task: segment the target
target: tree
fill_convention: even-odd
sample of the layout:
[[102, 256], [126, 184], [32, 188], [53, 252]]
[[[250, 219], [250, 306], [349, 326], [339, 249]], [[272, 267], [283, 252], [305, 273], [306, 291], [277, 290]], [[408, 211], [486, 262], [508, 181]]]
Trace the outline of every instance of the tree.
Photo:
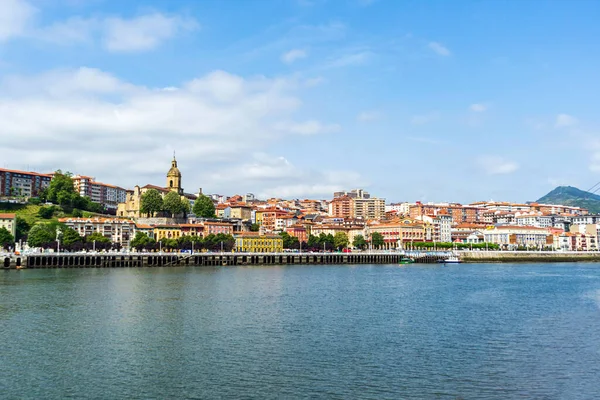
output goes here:
[[176, 192], [171, 191], [165, 195], [163, 202], [163, 209], [171, 214], [172, 217], [179, 213], [183, 212], [183, 206], [180, 195]]
[[18, 216], [16, 218], [16, 240], [20, 240], [25, 239], [30, 229], [30, 225], [28, 224], [26, 220]]
[[145, 233], [143, 232], [137, 232], [136, 235], [132, 241], [131, 240], [130, 246], [136, 249], [136, 250], [149, 249], [154, 248], [154, 246], [156, 242]]
[[278, 234], [282, 237], [283, 241], [283, 248], [288, 249], [294, 249], [299, 247], [299, 240], [298, 238], [294, 236], [290, 236], [287, 232], [282, 232]]
[[72, 216], [76, 218], [81, 218], [83, 215], [82, 211], [80, 209], [76, 208], [74, 208], [72, 212]]
[[212, 199], [205, 195], [201, 194], [196, 200], [193, 207], [193, 212], [197, 217], [206, 218], [215, 218], [215, 207]]
[[95, 232], [85, 237], [86, 242], [91, 243], [95, 242], [98, 243], [110, 244], [112, 240], [97, 232]]
[[10, 232], [4, 227], [0, 227], [0, 247], [6, 248], [11, 247], [14, 245], [14, 238]]
[[66, 226], [61, 229], [62, 231], [61, 245], [65, 248], [72, 249], [79, 243], [83, 243], [83, 239], [78, 232], [71, 228]]
[[356, 235], [353, 240], [353, 242], [352, 244], [354, 247], [362, 250], [363, 249], [367, 246], [367, 243], [363, 235]]
[[185, 217], [191, 210], [190, 202], [187, 198], [183, 197], [184, 198], [181, 198], [182, 211], [184, 214]]
[[249, 227], [250, 231], [254, 232], [258, 232], [260, 229], [260, 225], [259, 225], [255, 223], [254, 223]]
[[38, 216], [45, 219], [49, 219], [52, 218], [53, 214], [54, 214], [55, 208], [54, 206], [42, 206], [38, 211]]
[[38, 223], [31, 228], [28, 235], [28, 242], [29, 246], [34, 247], [50, 247], [56, 240], [57, 234], [56, 225], [52, 224], [44, 223]]
[[382, 235], [378, 232], [373, 232], [371, 235], [371, 243], [374, 248], [378, 248], [384, 245], [384, 239]]
[[349, 242], [348, 235], [344, 232], [337, 232], [334, 236], [334, 244], [335, 248], [339, 249], [348, 247]]
[[47, 200], [55, 204], [59, 204], [62, 206], [71, 206], [74, 199], [80, 195], [76, 192], [74, 187], [71, 173], [67, 172], [63, 174], [61, 170], [57, 170], [54, 175], [47, 189], [46, 194]]
[[157, 212], [159, 212], [163, 210], [164, 203], [161, 194], [155, 189], [150, 189], [141, 196], [141, 200], [140, 211], [148, 216], [153, 216]]

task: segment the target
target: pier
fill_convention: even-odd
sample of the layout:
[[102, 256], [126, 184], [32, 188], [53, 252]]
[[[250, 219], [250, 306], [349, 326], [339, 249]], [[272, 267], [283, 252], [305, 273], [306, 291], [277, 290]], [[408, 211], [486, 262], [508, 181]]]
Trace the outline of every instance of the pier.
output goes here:
[[[135, 254], [38, 254], [7, 257], [3, 258], [3, 268], [8, 269], [25, 268], [32, 269], [55, 268], [138, 268], [145, 267], [212, 266], [298, 265], [357, 264], [398, 264], [402, 257], [406, 257], [399, 253], [372, 253], [362, 252], [360, 253], [199, 253], [195, 254], [175, 253], [160, 254], [156, 253]], [[434, 263], [447, 257], [445, 252], [415, 254], [410, 256], [417, 263]]]

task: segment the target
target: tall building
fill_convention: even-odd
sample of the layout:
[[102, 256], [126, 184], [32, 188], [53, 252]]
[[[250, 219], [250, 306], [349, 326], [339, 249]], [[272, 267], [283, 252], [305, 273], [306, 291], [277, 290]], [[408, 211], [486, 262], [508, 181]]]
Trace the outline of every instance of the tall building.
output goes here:
[[28, 172], [16, 170], [4, 169], [0, 169], [0, 197], [20, 196], [25, 197], [36, 197], [42, 189], [48, 187], [52, 178], [52, 175], [33, 172]]
[[382, 219], [385, 215], [385, 199], [375, 198], [357, 198], [353, 199], [354, 207], [354, 218], [361, 218], [366, 220], [371, 219]]
[[78, 175], [72, 176], [75, 190], [82, 196], [87, 196], [94, 202], [104, 205], [106, 209], [116, 211], [118, 204], [126, 201], [126, 190], [120, 187], [95, 181], [93, 177]]

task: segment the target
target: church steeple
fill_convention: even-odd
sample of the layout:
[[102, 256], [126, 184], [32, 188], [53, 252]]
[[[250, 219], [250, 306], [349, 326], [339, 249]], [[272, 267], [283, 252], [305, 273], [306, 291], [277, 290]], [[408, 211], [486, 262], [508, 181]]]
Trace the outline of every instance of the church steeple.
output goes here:
[[177, 162], [175, 157], [175, 153], [174, 151], [173, 159], [171, 163], [171, 167], [167, 174], [167, 188], [172, 191], [174, 191], [180, 194], [183, 194], [183, 190], [181, 186], [181, 173], [177, 167]]

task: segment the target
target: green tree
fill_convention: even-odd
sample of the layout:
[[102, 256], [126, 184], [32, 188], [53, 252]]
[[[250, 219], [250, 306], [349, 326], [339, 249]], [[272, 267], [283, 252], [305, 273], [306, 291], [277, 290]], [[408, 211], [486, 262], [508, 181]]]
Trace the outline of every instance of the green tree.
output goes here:
[[260, 229], [260, 225], [259, 225], [255, 223], [254, 223], [249, 227], [250, 231], [254, 232], [258, 232]]
[[179, 213], [183, 212], [183, 206], [180, 195], [176, 192], [170, 192], [165, 195], [163, 202], [163, 209], [171, 214], [172, 217]]
[[97, 232], [95, 232], [85, 237], [85, 241], [88, 243], [93, 243], [94, 241], [97, 243], [105, 244], [109, 244], [111, 243], [111, 239], [106, 237], [101, 234]]
[[382, 235], [378, 232], [373, 232], [371, 235], [371, 243], [374, 248], [378, 248], [384, 245], [384, 239]]
[[28, 224], [26, 220], [18, 216], [16, 218], [16, 240], [20, 240], [25, 239], [30, 229], [30, 225]]
[[10, 232], [4, 227], [0, 227], [0, 247], [6, 248], [11, 247], [14, 245], [14, 238]]
[[182, 211], [184, 214], [184, 216], [190, 213], [191, 209], [190, 202], [187, 198], [183, 197], [182, 199], [181, 197]]
[[130, 244], [131, 246], [139, 251], [140, 250], [153, 248], [156, 242], [145, 233], [143, 232], [137, 232], [136, 235]]
[[367, 246], [367, 243], [363, 235], [356, 235], [353, 240], [353, 242], [352, 244], [354, 247], [362, 250], [363, 249]]
[[54, 206], [42, 206], [38, 211], [38, 216], [45, 219], [49, 219], [52, 218], [53, 214], [54, 214], [55, 208]]
[[150, 189], [141, 196], [141, 200], [140, 211], [150, 217], [154, 215], [155, 213], [163, 210], [164, 203], [163, 199], [161, 195], [158, 191], [154, 189]]
[[194, 202], [193, 212], [197, 217], [204, 218], [215, 218], [215, 207], [212, 199], [205, 195], [201, 194]]
[[61, 243], [64, 247], [69, 248], [73, 246], [74, 244], [83, 242], [83, 237], [80, 236], [78, 232], [73, 229], [65, 226], [61, 228], [62, 232]]
[[338, 249], [342, 249], [347, 247], [349, 244], [349, 239], [346, 233], [344, 232], [337, 232], [334, 236], [334, 247]]
[[307, 243], [307, 247], [312, 249], [317, 248], [318, 248], [320, 243], [319, 241], [319, 237], [314, 235], [310, 234]]
[[296, 237], [290, 235], [286, 232], [282, 232], [278, 234], [282, 237], [283, 241], [283, 248], [288, 249], [294, 249], [299, 247], [299, 239]]
[[47, 200], [55, 204], [59, 204], [63, 206], [71, 206], [75, 197], [79, 196], [74, 187], [71, 173], [67, 172], [63, 174], [61, 170], [57, 170], [54, 175], [47, 189], [46, 194]]
[[81, 210], [77, 208], [74, 208], [72, 212], [72, 216], [76, 218], [80, 218], [83, 217], [83, 214]]
[[34, 247], [48, 247], [53, 244], [56, 240], [57, 234], [56, 225], [47, 223], [38, 223], [31, 228], [28, 235], [28, 242], [29, 246]]

